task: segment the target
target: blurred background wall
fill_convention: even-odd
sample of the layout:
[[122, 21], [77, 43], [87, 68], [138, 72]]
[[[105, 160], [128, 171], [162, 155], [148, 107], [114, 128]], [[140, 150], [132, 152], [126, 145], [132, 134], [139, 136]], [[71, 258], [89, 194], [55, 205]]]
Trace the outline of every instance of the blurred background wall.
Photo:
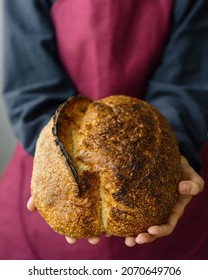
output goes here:
[[15, 142], [15, 138], [10, 125], [5, 108], [4, 102], [2, 94], [3, 82], [3, 0], [0, 0], [0, 174], [8, 161], [12, 153]]

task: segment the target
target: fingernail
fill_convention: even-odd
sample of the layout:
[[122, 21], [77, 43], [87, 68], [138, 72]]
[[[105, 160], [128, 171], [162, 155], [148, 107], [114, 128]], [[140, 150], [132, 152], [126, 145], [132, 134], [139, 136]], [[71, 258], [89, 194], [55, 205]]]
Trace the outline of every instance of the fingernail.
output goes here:
[[182, 193], [189, 193], [190, 189], [190, 184], [186, 183], [184, 183], [181, 185], [181, 189]]
[[136, 243], [138, 244], [142, 244], [143, 242], [143, 238], [139, 235], [138, 235], [135, 240]]

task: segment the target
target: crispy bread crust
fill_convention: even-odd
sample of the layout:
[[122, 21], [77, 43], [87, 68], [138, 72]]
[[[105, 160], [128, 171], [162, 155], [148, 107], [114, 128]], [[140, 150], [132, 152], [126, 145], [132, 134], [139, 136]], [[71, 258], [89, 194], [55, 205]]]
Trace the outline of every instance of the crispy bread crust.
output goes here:
[[55, 115], [43, 129], [37, 142], [34, 163], [31, 185], [31, 189], [35, 204], [41, 215], [52, 228], [59, 233], [68, 236], [78, 238], [84, 238], [98, 235], [104, 232], [119, 236], [134, 236], [147, 230], [150, 225], [165, 223], [177, 199], [177, 186], [181, 176], [180, 154], [174, 133], [164, 117], [153, 107], [144, 101], [121, 95], [117, 95], [101, 99], [95, 102], [85, 97], [78, 96], [69, 99], [59, 107]]

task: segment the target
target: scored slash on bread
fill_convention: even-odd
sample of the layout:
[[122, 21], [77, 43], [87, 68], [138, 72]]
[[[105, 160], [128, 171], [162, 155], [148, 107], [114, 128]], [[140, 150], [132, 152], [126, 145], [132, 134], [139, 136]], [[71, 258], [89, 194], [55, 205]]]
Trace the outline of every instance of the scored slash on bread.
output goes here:
[[149, 226], [162, 224], [166, 221], [178, 197], [177, 186], [181, 178], [180, 155], [176, 138], [165, 117], [152, 106], [144, 101], [123, 95], [113, 95], [93, 102], [90, 98], [81, 96], [71, 97], [64, 103], [60, 105], [55, 114], [41, 132], [36, 145], [31, 185], [31, 193], [38, 211], [48, 224], [57, 232], [66, 236], [78, 238], [85, 238], [107, 233], [119, 236], [136, 236], [141, 232], [145, 232]]

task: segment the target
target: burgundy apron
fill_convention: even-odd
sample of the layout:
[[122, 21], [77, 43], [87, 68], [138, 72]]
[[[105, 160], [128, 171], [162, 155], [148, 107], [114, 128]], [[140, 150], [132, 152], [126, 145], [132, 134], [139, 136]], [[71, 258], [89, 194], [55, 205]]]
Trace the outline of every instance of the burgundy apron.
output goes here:
[[[105, 0], [58, 0], [53, 6], [51, 15], [53, 20], [57, 38], [57, 43], [61, 60], [66, 70], [76, 87], [79, 94], [86, 95], [94, 100], [112, 94], [125, 94], [137, 97], [143, 97], [146, 85], [150, 76], [157, 66], [162, 54], [168, 31], [172, 4], [172, 0], [133, 0], [129, 1]], [[74, 245], [69, 245], [62, 236], [54, 232], [43, 220], [37, 212], [31, 214], [25, 207], [30, 194], [30, 183], [33, 160], [22, 148], [19, 143], [1, 179], [0, 192], [0, 259], [208, 259], [208, 221], [204, 214], [207, 209], [207, 203], [208, 193], [207, 189], [192, 200], [178, 224], [173, 234], [150, 243], [129, 248], [124, 243], [124, 238], [113, 237], [109, 238], [101, 237], [100, 243], [96, 245], [91, 245], [85, 240], [80, 240]]]

